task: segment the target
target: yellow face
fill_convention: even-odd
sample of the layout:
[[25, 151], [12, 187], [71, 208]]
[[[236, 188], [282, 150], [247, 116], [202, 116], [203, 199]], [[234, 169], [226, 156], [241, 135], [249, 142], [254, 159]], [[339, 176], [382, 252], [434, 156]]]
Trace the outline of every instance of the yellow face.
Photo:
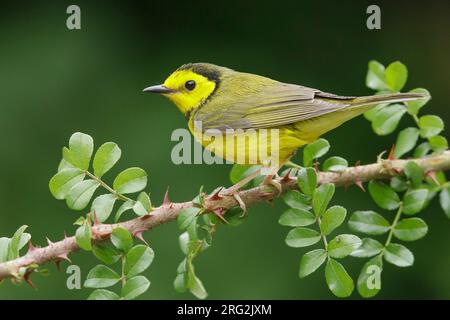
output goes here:
[[190, 70], [179, 70], [171, 74], [165, 81], [163, 85], [168, 88], [174, 90], [174, 92], [168, 93], [164, 93], [163, 95], [169, 98], [173, 102], [174, 102], [181, 112], [185, 114], [195, 108], [201, 105], [213, 92], [216, 86], [215, 82], [205, 77]]

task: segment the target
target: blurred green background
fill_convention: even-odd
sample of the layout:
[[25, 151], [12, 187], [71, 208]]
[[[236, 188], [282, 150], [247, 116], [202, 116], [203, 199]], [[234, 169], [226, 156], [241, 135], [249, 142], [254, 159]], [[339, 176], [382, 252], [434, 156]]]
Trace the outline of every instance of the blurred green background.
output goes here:
[[[55, 172], [61, 156], [61, 149], [73, 132], [82, 131], [93, 136], [97, 146], [106, 141], [116, 141], [123, 150], [122, 159], [107, 179], [128, 166], [141, 166], [149, 172], [149, 187], [154, 204], [159, 204], [166, 189], [170, 185], [172, 201], [184, 201], [193, 198], [202, 183], [208, 191], [219, 185], [227, 185], [230, 166], [185, 165], [177, 166], [170, 161], [171, 131], [186, 127], [185, 119], [168, 100], [140, 92], [145, 86], [160, 83], [175, 67], [188, 62], [209, 62], [345, 95], [366, 95], [372, 92], [364, 86], [367, 63], [372, 58], [386, 64], [398, 59], [408, 66], [410, 76], [406, 90], [421, 86], [430, 89], [433, 99], [422, 112], [438, 114], [447, 124], [450, 118], [449, 105], [450, 44], [448, 38], [450, 27], [450, 2], [425, 2], [399, 1], [382, 3], [382, 30], [371, 31], [366, 28], [366, 9], [370, 1], [294, 1], [290, 2], [250, 1], [167, 2], [161, 1], [35, 1], [31, 3], [3, 3], [0, 15], [0, 236], [10, 236], [20, 225], [28, 224], [35, 244], [44, 245], [46, 236], [53, 240], [61, 239], [64, 229], [71, 235], [74, 230], [72, 223], [82, 213], [69, 210], [64, 202], [53, 199], [48, 189], [48, 181]], [[208, 290], [210, 299], [299, 299], [333, 298], [325, 283], [323, 269], [302, 280], [298, 278], [299, 259], [305, 250], [288, 248], [283, 241], [288, 230], [277, 224], [278, 216], [286, 207], [280, 200], [272, 207], [265, 204], [252, 208], [248, 220], [241, 227], [221, 227], [214, 240], [214, 245], [196, 260], [196, 270]], [[415, 252], [416, 261], [413, 267], [402, 269], [387, 264], [383, 273], [383, 288], [378, 298], [450, 298], [450, 223], [436, 202], [423, 213], [430, 227], [429, 235], [424, 239], [407, 245]], [[178, 229], [173, 222], [145, 235], [157, 256], [147, 274], [153, 283], [143, 299], [192, 298], [189, 294], [175, 293], [172, 284], [182, 254], [178, 247]], [[369, 123], [361, 116], [325, 136], [332, 144], [330, 155], [344, 156], [350, 161], [374, 162], [378, 154], [392, 145], [394, 136], [378, 137], [372, 131]], [[0, 287], [0, 299], [85, 299], [91, 290], [67, 290], [65, 264], [63, 272], [50, 265], [51, 277], [33, 276], [37, 291], [25, 285], [16, 286], [6, 281]], [[345, 205], [349, 210], [377, 208], [369, 197], [355, 187], [346, 191], [339, 189], [333, 203]], [[79, 4], [82, 14], [82, 30], [71, 31], [66, 28], [66, 7], [71, 4]], [[73, 263], [81, 266], [83, 279], [97, 262], [89, 253], [81, 252], [71, 256]], [[344, 264], [355, 279], [363, 261], [351, 258]], [[410, 123], [406, 116], [401, 123], [402, 128]]]

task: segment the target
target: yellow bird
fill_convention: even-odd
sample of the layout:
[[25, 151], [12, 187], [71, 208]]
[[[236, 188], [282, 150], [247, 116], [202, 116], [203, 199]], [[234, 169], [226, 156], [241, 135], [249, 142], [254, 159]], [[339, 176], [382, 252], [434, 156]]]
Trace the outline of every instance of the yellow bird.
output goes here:
[[[300, 85], [284, 83], [254, 74], [238, 72], [228, 68], [206, 63], [190, 63], [179, 67], [160, 85], [148, 87], [144, 91], [163, 95], [170, 99], [186, 117], [191, 132], [200, 143], [216, 155], [228, 161], [241, 164], [257, 164], [275, 168], [269, 176], [269, 181], [275, 172], [293, 156], [298, 148], [314, 141], [320, 136], [381, 103], [403, 102], [424, 98], [421, 94], [409, 93], [398, 93], [360, 97], [336, 95]], [[235, 190], [260, 173], [258, 172], [236, 186]]]

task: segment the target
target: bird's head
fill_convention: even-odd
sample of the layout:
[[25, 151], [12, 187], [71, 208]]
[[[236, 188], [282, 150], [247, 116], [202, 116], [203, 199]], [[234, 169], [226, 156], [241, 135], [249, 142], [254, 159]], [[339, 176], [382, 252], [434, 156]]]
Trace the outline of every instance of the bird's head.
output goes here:
[[149, 87], [142, 90], [145, 92], [156, 93], [164, 95], [174, 102], [183, 114], [187, 115], [193, 110], [200, 106], [213, 94], [220, 84], [223, 73], [229, 69], [206, 63], [190, 63], [182, 66], [176, 70], [165, 80], [163, 84]]

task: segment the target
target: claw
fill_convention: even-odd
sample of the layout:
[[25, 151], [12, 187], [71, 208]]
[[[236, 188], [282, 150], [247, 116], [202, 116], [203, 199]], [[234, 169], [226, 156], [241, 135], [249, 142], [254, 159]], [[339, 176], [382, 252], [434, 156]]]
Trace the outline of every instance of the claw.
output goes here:
[[282, 192], [282, 187], [281, 183], [275, 180], [274, 180], [272, 175], [269, 175], [265, 177], [263, 181], [263, 185], [270, 185], [276, 188], [278, 192], [278, 194], [281, 194]]
[[232, 195], [237, 192], [248, 183], [253, 180], [261, 174], [261, 169], [259, 169], [246, 177], [237, 183], [230, 187], [222, 191], [222, 195]]
[[245, 204], [241, 197], [240, 197], [239, 193], [234, 193], [233, 196], [235, 200], [236, 200], [240, 207], [243, 211], [241, 217], [244, 217], [247, 213], [247, 209]]

